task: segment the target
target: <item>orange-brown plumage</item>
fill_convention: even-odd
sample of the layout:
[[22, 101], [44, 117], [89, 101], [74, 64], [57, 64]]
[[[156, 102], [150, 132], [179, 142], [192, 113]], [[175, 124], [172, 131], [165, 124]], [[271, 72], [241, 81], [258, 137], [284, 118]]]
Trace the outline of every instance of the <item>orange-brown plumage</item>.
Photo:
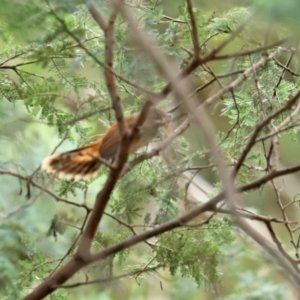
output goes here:
[[[87, 179], [97, 174], [103, 159], [109, 161], [113, 159], [116, 155], [120, 144], [121, 138], [117, 123], [114, 123], [106, 132], [103, 137], [98, 140], [94, 143], [86, 147], [81, 148], [62, 153], [52, 155], [44, 159], [42, 163], [42, 168], [48, 172], [57, 173], [61, 177], [78, 180], [83, 179]], [[129, 152], [132, 153], [136, 151], [140, 148], [147, 145], [155, 136], [160, 126], [168, 124], [168, 115], [156, 107], [152, 106], [149, 110], [148, 114], [144, 122], [140, 127], [137, 135], [129, 147]], [[129, 129], [132, 129], [140, 115], [133, 115], [126, 118], [126, 123]]]

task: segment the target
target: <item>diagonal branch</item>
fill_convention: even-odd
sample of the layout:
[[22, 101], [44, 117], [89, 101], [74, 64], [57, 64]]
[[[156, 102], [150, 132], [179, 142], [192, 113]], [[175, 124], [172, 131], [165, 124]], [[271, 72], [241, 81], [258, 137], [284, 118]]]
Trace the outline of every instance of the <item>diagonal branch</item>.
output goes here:
[[199, 51], [200, 49], [199, 45], [198, 34], [195, 17], [193, 10], [192, 1], [190, 0], [186, 0], [187, 2], [187, 7], [190, 18], [190, 21], [192, 29], [191, 34], [193, 42], [194, 48], [194, 59], [197, 59], [199, 55]]
[[275, 118], [281, 114], [282, 113], [292, 108], [295, 104], [300, 96], [300, 90], [282, 107], [282, 108], [269, 115], [268, 117], [263, 120], [258, 124], [257, 125], [253, 133], [243, 151], [235, 167], [233, 172], [233, 176], [236, 176], [245, 159], [256, 141], [256, 139], [261, 130]]

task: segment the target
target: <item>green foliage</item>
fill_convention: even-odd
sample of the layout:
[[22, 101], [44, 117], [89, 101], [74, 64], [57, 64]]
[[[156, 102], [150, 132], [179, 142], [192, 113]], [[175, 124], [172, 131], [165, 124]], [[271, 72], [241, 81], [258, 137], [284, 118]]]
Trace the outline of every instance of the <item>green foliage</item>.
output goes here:
[[287, 25], [287, 23], [292, 25], [292, 27], [297, 26], [299, 25], [298, 20], [295, 16], [296, 16], [296, 11], [299, 10], [300, 6], [299, 2], [296, 0], [287, 0], [284, 5], [278, 0], [273, 1], [271, 0], [252, 0], [259, 10], [263, 12], [266, 15], [272, 20], [277, 20], [275, 21], [280, 22], [284, 21]]
[[[229, 285], [234, 283], [234, 287], [230, 294], [224, 295], [225, 300], [243, 299], [256, 300], [277, 300], [293, 298], [291, 289], [284, 287], [276, 282], [276, 276], [272, 276], [276, 270], [280, 272], [280, 268], [263, 252], [258, 252], [252, 248], [250, 244], [247, 242], [237, 239], [232, 245], [235, 249], [234, 256], [232, 250], [224, 250], [225, 254], [222, 258], [224, 267], [222, 268], [223, 276], [228, 276], [229, 280]], [[259, 268], [262, 258], [267, 262], [263, 268]], [[230, 274], [225, 274], [229, 271], [230, 269]]]
[[[231, 135], [222, 145], [228, 159], [228, 161], [232, 161], [241, 155], [248, 137], [250, 136], [257, 123], [280, 108], [296, 93], [298, 89], [296, 84], [283, 78], [279, 68], [275, 63], [269, 62], [262, 71], [255, 75], [259, 78], [259, 88], [252, 87], [247, 83], [241, 85], [235, 91], [235, 102], [230, 96], [222, 102], [222, 115], [227, 117], [232, 127]], [[257, 166], [263, 169], [267, 167], [266, 162], [261, 156], [263, 149], [260, 144], [252, 148], [245, 161], [245, 165]], [[257, 172], [250, 171], [248, 167], [243, 167], [242, 171], [238, 173], [237, 183], [244, 184], [257, 177]], [[289, 115], [289, 111], [280, 115], [272, 120], [271, 126], [277, 126]], [[289, 135], [292, 139], [296, 139], [296, 135], [300, 128], [296, 128], [292, 131], [289, 131]], [[243, 67], [251, 67], [250, 63], [241, 59]], [[256, 63], [261, 57], [254, 55], [252, 63]], [[223, 140], [222, 135], [219, 139]], [[266, 130], [261, 133], [265, 134]]]
[[[4, 217], [0, 227], [0, 299], [17, 299], [39, 284], [56, 268], [70, 259], [76, 247], [75, 243], [81, 233], [86, 210], [79, 205], [92, 207], [96, 195], [103, 185], [108, 170], [103, 166], [98, 177], [92, 180], [75, 182], [63, 179], [54, 179], [38, 168], [43, 157], [54, 151], [68, 150], [88, 143], [106, 130], [115, 120], [101, 65], [95, 59], [104, 62], [105, 34], [91, 18], [82, 1], [52, 1], [47, 4], [32, 0], [24, 2], [4, 0], [0, 13], [0, 98], [1, 159], [0, 168], [11, 171], [19, 176], [3, 176], [0, 212]], [[209, 162], [209, 153], [203, 144], [195, 150], [187, 138], [181, 136], [173, 144], [177, 157], [169, 168], [163, 166], [160, 158], [154, 158], [139, 165], [119, 180], [110, 200], [107, 215], [101, 224], [93, 245], [94, 252], [119, 243], [135, 234], [165, 223], [181, 215], [186, 193], [180, 182], [180, 171], [190, 167], [196, 169], [200, 162]], [[168, 278], [188, 280], [189, 284], [196, 283], [195, 295], [206, 290], [213, 291], [216, 285], [226, 279], [219, 270], [224, 266], [224, 252], [234, 241], [231, 222], [224, 218], [215, 218], [201, 227], [194, 223], [160, 235], [153, 241], [124, 250], [83, 270], [74, 280], [104, 279], [126, 271], [142, 270], [138, 277], [151, 277], [146, 267], [161, 264], [168, 273]], [[228, 165], [232, 165], [241, 154], [258, 122], [281, 107], [299, 88], [299, 82], [284, 75], [276, 60], [269, 62], [256, 73], [253, 80], [245, 81], [225, 97], [211, 113], [220, 114], [228, 121], [230, 128], [220, 130], [216, 138]], [[191, 62], [193, 45], [189, 15], [184, 1], [176, 1], [176, 16], [170, 16], [167, 8], [160, 1], [150, 0], [136, 6], [136, 1], [128, 1], [129, 6], [135, 5], [135, 16], [164, 53], [182, 69]], [[115, 27], [114, 70], [127, 79], [153, 92], [160, 91], [166, 85], [148, 57], [140, 50], [123, 19], [118, 16]], [[193, 8], [201, 45], [201, 56], [213, 49], [249, 17], [254, 8], [236, 6], [226, 12], [198, 6]], [[249, 69], [262, 58], [260, 53], [233, 57], [199, 67], [192, 75], [194, 86], [200, 86], [214, 79], [219, 87], [226, 86], [242, 74], [238, 73], [226, 77], [219, 74]], [[267, 168], [265, 142], [252, 147], [236, 179], [238, 185], [245, 184], [263, 174]], [[257, 19], [257, 23], [249, 25], [244, 32], [237, 36], [234, 44], [224, 48], [220, 55], [252, 49], [265, 44], [266, 40], [261, 29], [262, 19]], [[126, 116], [140, 110], [145, 94], [118, 78], [116, 83]], [[232, 294], [223, 299], [245, 299], [248, 283], [255, 281], [255, 272], [251, 270], [236, 276]], [[265, 292], [273, 296], [268, 299], [284, 299], [283, 287], [268, 279], [263, 289], [257, 281], [249, 299], [263, 299]], [[269, 14], [283, 16], [298, 5], [291, 0], [283, 11], [269, 1], [253, 1], [259, 7], [263, 6]], [[51, 299], [73, 299], [74, 295], [67, 290], [59, 289]], [[110, 11], [106, 1], [98, 1], [101, 11], [107, 20]], [[146, 289], [138, 292], [132, 280], [127, 278], [133, 295], [142, 292], [141, 299], [145, 299]], [[288, 111], [273, 119], [271, 126], [279, 125], [288, 115]], [[298, 128], [292, 128], [286, 135], [293, 141], [297, 140]], [[210, 197], [222, 190], [222, 184], [216, 179]], [[29, 195], [30, 206], [14, 211], [25, 203], [25, 189]], [[269, 38], [285, 36], [286, 30], [281, 28]], [[32, 193], [28, 193], [31, 180], [36, 183]], [[203, 101], [211, 91], [206, 91], [198, 97]], [[216, 168], [212, 167], [210, 176], [217, 178]], [[186, 295], [178, 288], [178, 299]], [[93, 291], [88, 291], [81, 299], [86, 299]], [[69, 202], [57, 201], [60, 197], [66, 198]], [[271, 132], [267, 127], [262, 134]], [[105, 283], [99, 287], [104, 291]], [[158, 274], [164, 270], [156, 269]]]
[[174, 276], [179, 270], [183, 277], [188, 277], [193, 278], [198, 285], [203, 285], [208, 289], [219, 280], [216, 267], [217, 268], [220, 252], [220, 247], [226, 244], [230, 244], [234, 239], [231, 234], [231, 225], [226, 218], [223, 220], [216, 220], [201, 228], [197, 228], [197, 226], [184, 229], [178, 229], [160, 236], [157, 251], [157, 260], [170, 266], [170, 273]]
[[18, 276], [18, 271], [16, 267], [18, 259], [23, 257], [26, 255], [24, 250], [22, 248], [22, 242], [21, 244], [22, 236], [22, 230], [18, 224], [11, 222], [7, 222], [0, 227], [0, 237], [1, 241], [0, 252], [0, 270], [1, 274], [0, 283], [0, 293], [1, 297], [8, 296], [15, 298], [19, 298], [20, 292], [18, 285], [16, 284], [16, 280]]

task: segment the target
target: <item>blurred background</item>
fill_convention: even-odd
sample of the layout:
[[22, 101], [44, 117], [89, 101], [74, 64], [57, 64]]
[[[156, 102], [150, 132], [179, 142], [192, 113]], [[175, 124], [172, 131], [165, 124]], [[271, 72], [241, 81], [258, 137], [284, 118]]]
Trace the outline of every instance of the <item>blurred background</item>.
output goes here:
[[[105, 181], [108, 171], [102, 168], [96, 180], [75, 182], [54, 178], [39, 169], [41, 161], [53, 152], [61, 152], [85, 145], [100, 137], [115, 120], [103, 74], [103, 70], [85, 49], [90, 50], [100, 61], [104, 61], [105, 42], [103, 33], [86, 10], [85, 2], [79, 1], [51, 2], [3, 0], [0, 15], [0, 89], [1, 93], [0, 110], [0, 239], [0, 294], [3, 299], [19, 299], [26, 295], [56, 268], [70, 259], [66, 254], [78, 236], [86, 213], [81, 204], [92, 207], [97, 193]], [[50, 299], [217, 299], [297, 299], [297, 292], [277, 263], [258, 245], [236, 228], [227, 215], [217, 215], [216, 222], [204, 225], [187, 241], [199, 248], [198, 260], [207, 261], [192, 273], [190, 261], [186, 269], [180, 253], [174, 254], [178, 268], [170, 272], [170, 264], [156, 271], [140, 274], [115, 281], [58, 290]], [[200, 130], [196, 125], [192, 125], [162, 155], [134, 170], [119, 183], [114, 193], [107, 212], [139, 232], [169, 220], [208, 200], [220, 190], [219, 176], [211, 161]], [[295, 0], [277, 1], [199, 1], [193, 0], [202, 56], [219, 45], [246, 19], [252, 16], [244, 31], [218, 54], [225, 55], [251, 49], [286, 38], [290, 38], [276, 58], [284, 66], [293, 55], [289, 67], [298, 73], [299, 67], [298, 36], [299, 3]], [[145, 1], [127, 1], [127, 7], [173, 63], [177, 65], [179, 71], [190, 62], [193, 47], [185, 1], [179, 0]], [[166, 83], [155, 69], [147, 56], [140, 51], [123, 20], [117, 19], [115, 31], [115, 70], [129, 80], [151, 91], [160, 91]], [[176, 247], [172, 237], [163, 244], [163, 238], [150, 240], [150, 245], [142, 243], [113, 257], [90, 266], [77, 274], [69, 283], [110, 277], [165, 262], [159, 248]], [[223, 74], [248, 68], [261, 57], [259, 53], [243, 57], [231, 57], [211, 61], [194, 71], [190, 78], [200, 104], [241, 74], [222, 78]], [[240, 153], [255, 125], [262, 118], [254, 77], [234, 92], [241, 114], [240, 128], [234, 130], [239, 146], [233, 152], [234, 134], [221, 147], [229, 164], [234, 162]], [[265, 71], [256, 73], [266, 95], [262, 102], [267, 112], [272, 112], [283, 104], [298, 88], [298, 77], [283, 71], [270, 61]], [[243, 195], [241, 206], [252, 212], [277, 218], [283, 218], [274, 189], [270, 183]], [[222, 101], [207, 110], [217, 133], [216, 141], [221, 141], [236, 123], [232, 95], [228, 94]], [[94, 247], [98, 250], [129, 237], [133, 233], [107, 214], [100, 226]], [[280, 191], [280, 200], [283, 205], [295, 201], [287, 212], [288, 220], [299, 220], [298, 192], [298, 172], [274, 181]], [[298, 163], [299, 135], [296, 127], [279, 136], [280, 166], [284, 168]], [[237, 178], [237, 184], [246, 184], [265, 173], [264, 149], [271, 145], [267, 142], [254, 148], [247, 163], [253, 167]], [[126, 115], [138, 112], [143, 103], [144, 93], [117, 79], [118, 89]], [[295, 251], [285, 225], [281, 223], [273, 226], [288, 253], [295, 258]], [[169, 95], [160, 106], [168, 111], [179, 103], [173, 95]], [[107, 19], [110, 11], [107, 1], [95, 1], [96, 6]], [[248, 221], [269, 240], [269, 234], [262, 222]], [[280, 77], [284, 85], [278, 90], [283, 93], [273, 98], [272, 93]], [[209, 218], [206, 213], [194, 222], [200, 222]], [[162, 140], [167, 135], [163, 131], [155, 142]], [[180, 105], [178, 115], [187, 111]], [[217, 74], [217, 80], [204, 87]], [[175, 127], [180, 124], [181, 119], [171, 125]], [[82, 42], [82, 48], [72, 34]], [[283, 121], [283, 116], [273, 122]], [[191, 168], [201, 168], [196, 173]], [[65, 200], [78, 204], [68, 204]]]

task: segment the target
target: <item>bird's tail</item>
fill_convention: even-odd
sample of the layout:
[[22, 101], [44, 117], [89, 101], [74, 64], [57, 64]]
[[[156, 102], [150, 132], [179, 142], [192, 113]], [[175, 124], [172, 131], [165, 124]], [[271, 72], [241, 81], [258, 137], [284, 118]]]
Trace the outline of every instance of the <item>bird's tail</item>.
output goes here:
[[42, 163], [42, 168], [46, 170], [47, 172], [56, 173], [61, 177], [68, 179], [73, 179], [78, 180], [83, 179], [87, 179], [96, 175], [101, 164], [99, 157], [100, 156], [99, 149], [99, 143], [96, 143], [89, 146], [82, 148], [62, 153], [54, 154], [44, 159]]

